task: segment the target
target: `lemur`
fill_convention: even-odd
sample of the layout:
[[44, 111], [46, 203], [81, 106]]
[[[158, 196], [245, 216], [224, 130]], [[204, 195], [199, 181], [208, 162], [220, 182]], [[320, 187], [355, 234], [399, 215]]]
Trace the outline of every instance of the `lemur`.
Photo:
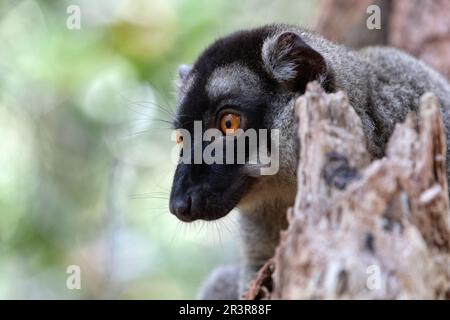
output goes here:
[[[179, 82], [177, 106], [173, 125], [175, 129], [193, 130], [193, 121], [201, 121], [204, 129], [217, 128], [226, 136], [227, 130], [255, 128], [279, 129], [279, 172], [270, 176], [254, 176], [248, 164], [177, 164], [170, 197], [170, 211], [181, 220], [187, 222], [199, 219], [212, 220], [222, 218], [234, 209], [238, 210], [242, 237], [242, 265], [235, 267], [222, 267], [215, 271], [205, 283], [199, 298], [208, 299], [239, 299], [248, 288], [251, 280], [257, 271], [273, 254], [279, 240], [280, 231], [287, 227], [286, 210], [293, 205], [296, 192], [296, 163], [294, 101], [303, 94], [309, 82], [316, 81], [328, 92], [344, 91], [361, 120], [367, 143], [367, 149], [374, 158], [383, 157], [385, 146], [397, 122], [404, 121], [408, 113], [418, 109], [420, 97], [426, 92], [432, 91], [440, 100], [447, 137], [450, 131], [450, 86], [446, 79], [426, 65], [405, 53], [386, 47], [370, 47], [357, 51], [329, 41], [319, 35], [297, 26], [285, 25], [269, 25], [254, 29], [240, 31], [219, 39], [209, 46], [198, 58], [192, 67], [184, 66], [179, 68]], [[447, 158], [450, 154], [450, 143], [447, 147]]]

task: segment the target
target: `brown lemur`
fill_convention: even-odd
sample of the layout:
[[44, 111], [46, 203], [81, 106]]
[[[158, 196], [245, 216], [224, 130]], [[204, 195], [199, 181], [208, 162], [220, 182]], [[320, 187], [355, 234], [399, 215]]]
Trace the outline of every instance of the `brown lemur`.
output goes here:
[[[287, 228], [286, 209], [293, 204], [296, 193], [296, 166], [294, 101], [305, 92], [306, 85], [311, 81], [318, 81], [327, 92], [345, 91], [353, 107], [361, 119], [367, 142], [367, 148], [374, 158], [382, 157], [388, 139], [397, 123], [403, 121], [408, 113], [418, 109], [420, 97], [426, 92], [433, 92], [441, 102], [447, 137], [450, 131], [450, 85], [444, 78], [425, 64], [406, 54], [392, 48], [370, 47], [359, 51], [355, 51], [327, 40], [319, 35], [296, 26], [286, 25], [270, 25], [259, 28], [237, 32], [216, 41], [203, 52], [192, 67], [182, 66], [179, 70], [180, 83], [174, 125], [175, 129], [193, 130], [193, 121], [202, 121], [204, 130], [214, 127], [224, 132], [237, 127], [244, 129], [253, 128], [279, 129], [279, 171], [276, 175], [254, 176], [248, 164], [178, 164], [175, 174], [170, 199], [170, 211], [183, 221], [190, 222], [198, 219], [213, 220], [223, 217], [236, 207], [239, 213], [242, 241], [242, 265], [238, 267], [223, 267], [214, 272], [206, 282], [200, 297], [206, 299], [236, 299], [242, 296], [256, 272], [273, 255], [279, 239], [280, 230]], [[450, 150], [447, 146], [447, 157]]]

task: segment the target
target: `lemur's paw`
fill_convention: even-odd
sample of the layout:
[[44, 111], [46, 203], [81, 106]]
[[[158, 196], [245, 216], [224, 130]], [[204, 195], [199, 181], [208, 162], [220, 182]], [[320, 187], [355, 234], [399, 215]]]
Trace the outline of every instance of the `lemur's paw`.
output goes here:
[[238, 300], [239, 298], [238, 292], [239, 270], [239, 266], [221, 266], [214, 270], [204, 283], [200, 291], [198, 298], [202, 300]]

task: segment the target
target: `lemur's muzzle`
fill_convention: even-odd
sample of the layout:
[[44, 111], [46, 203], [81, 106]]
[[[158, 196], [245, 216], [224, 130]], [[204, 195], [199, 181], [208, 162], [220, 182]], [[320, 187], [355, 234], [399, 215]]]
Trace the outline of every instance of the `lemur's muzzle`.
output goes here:
[[182, 196], [182, 195], [170, 199], [170, 203], [169, 208], [171, 213], [175, 215], [176, 217], [182, 221], [187, 222], [192, 221], [191, 206], [192, 208], [192, 200], [191, 196], [187, 195], [188, 196]]

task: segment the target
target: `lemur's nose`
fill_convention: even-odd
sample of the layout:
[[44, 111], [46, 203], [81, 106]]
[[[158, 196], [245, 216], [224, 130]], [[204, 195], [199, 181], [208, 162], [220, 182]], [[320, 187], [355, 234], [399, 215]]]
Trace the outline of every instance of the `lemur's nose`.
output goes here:
[[182, 197], [177, 197], [176, 199], [172, 199], [172, 201], [170, 201], [170, 208], [169, 208], [172, 214], [176, 215], [179, 219], [185, 222], [193, 221], [192, 220], [191, 211], [191, 207], [192, 201], [191, 196], [186, 196]]

